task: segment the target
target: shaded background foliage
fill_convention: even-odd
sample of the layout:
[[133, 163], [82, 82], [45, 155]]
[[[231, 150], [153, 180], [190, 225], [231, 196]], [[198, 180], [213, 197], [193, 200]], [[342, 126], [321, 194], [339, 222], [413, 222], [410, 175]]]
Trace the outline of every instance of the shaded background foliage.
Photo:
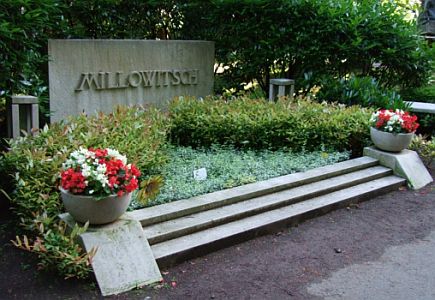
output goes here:
[[[194, 1], [180, 0], [127, 0], [5, 0], [0, 2], [0, 92], [2, 97], [7, 97], [13, 93], [28, 93], [47, 99], [47, 39], [52, 38], [180, 39], [205, 39], [216, 41], [216, 61], [226, 70], [216, 75], [216, 91], [221, 92], [228, 88], [243, 89], [249, 82], [256, 81], [266, 92], [270, 76], [294, 78], [299, 85], [306, 90], [319, 82], [321, 76], [327, 74], [336, 77], [342, 77], [349, 73], [375, 77], [380, 84], [389, 86], [400, 85], [419, 85], [424, 83], [429, 67], [430, 53], [426, 44], [419, 38], [415, 21], [405, 21], [405, 11], [396, 1], [310, 0], [279, 0], [275, 1], [255, 0], [245, 1], [223, 0]], [[381, 63], [374, 69], [373, 63]]]
[[[393, 1], [308, 0], [252, 1], [236, 1], [223, 0], [190, 3], [184, 14], [186, 21], [183, 29], [186, 37], [216, 40], [216, 58], [218, 62], [230, 67], [220, 75], [225, 87], [231, 86], [240, 89], [245, 84], [253, 80], [257, 81], [263, 89], [267, 88], [270, 73], [280, 77], [295, 78], [297, 83], [303, 83], [309, 87], [317, 83], [318, 78], [326, 74], [337, 77], [342, 77], [350, 73], [377, 78], [379, 82], [386, 86], [405, 85], [421, 85], [427, 77], [429, 55], [427, 46], [418, 36], [418, 30], [414, 21], [405, 21], [405, 9], [401, 8]], [[378, 63], [378, 67], [373, 67], [373, 63]], [[188, 22], [196, 18], [195, 22]]]

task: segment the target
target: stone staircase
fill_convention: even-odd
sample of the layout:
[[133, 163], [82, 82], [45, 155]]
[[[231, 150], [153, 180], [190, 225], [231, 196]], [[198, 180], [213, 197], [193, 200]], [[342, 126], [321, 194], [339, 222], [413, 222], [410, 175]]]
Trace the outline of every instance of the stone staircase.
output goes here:
[[296, 173], [267, 180], [153, 207], [137, 210], [129, 213], [129, 216], [141, 222], [144, 234], [151, 246], [152, 252], [160, 267], [166, 266], [216, 250], [268, 232], [272, 232], [287, 225], [294, 225], [314, 216], [324, 214], [332, 210], [376, 196], [398, 188], [406, 183], [405, 179], [395, 176], [391, 169], [379, 165], [378, 160], [368, 157], [362, 157], [300, 173]]

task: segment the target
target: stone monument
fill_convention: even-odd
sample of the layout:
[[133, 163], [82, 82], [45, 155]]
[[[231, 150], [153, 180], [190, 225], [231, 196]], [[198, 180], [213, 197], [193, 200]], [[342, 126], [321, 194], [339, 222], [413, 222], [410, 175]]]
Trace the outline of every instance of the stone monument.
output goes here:
[[190, 96], [203, 97], [212, 93], [213, 87], [214, 43], [206, 41], [193, 41], [171, 40], [160, 41], [154, 40], [49, 40], [48, 46], [49, 60], [49, 80], [51, 121], [55, 122], [80, 113], [93, 114], [99, 111], [110, 112], [117, 105], [152, 105], [163, 107], [175, 96]]

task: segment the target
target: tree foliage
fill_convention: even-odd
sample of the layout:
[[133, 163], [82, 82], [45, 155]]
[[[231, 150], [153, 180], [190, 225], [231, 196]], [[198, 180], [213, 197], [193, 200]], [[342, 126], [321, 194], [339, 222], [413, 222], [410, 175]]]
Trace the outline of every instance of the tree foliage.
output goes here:
[[52, 38], [177, 39], [202, 39], [216, 41], [216, 60], [225, 70], [216, 75], [216, 90], [220, 91], [231, 88], [241, 89], [247, 84], [255, 80], [266, 92], [270, 76], [294, 78], [299, 86], [306, 89], [316, 84], [325, 75], [341, 78], [350, 73], [360, 76], [372, 76], [383, 86], [409, 86], [423, 83], [429, 70], [430, 50], [419, 37], [415, 20], [408, 21], [406, 17], [409, 12], [408, 0], [401, 1], [355, 0], [241, 0], [209, 0], [205, 1], [163, 0], [5, 0], [0, 2], [0, 96], [8, 96], [14, 93], [26, 93], [38, 96], [47, 95], [47, 39]]
[[[263, 89], [267, 88], [269, 76], [293, 78], [300, 83], [307, 83], [303, 76], [311, 80], [307, 84], [312, 85], [319, 77], [326, 74], [341, 77], [351, 72], [357, 75], [373, 76], [385, 85], [419, 85], [425, 80], [430, 54], [423, 41], [419, 39], [415, 21], [405, 21], [406, 11], [392, 1], [315, 0], [243, 1], [218, 0], [191, 2], [183, 12], [186, 22], [183, 30], [187, 38], [200, 38], [216, 41], [216, 51], [217, 61], [228, 68], [220, 75], [227, 86], [241, 88], [245, 83], [256, 80]], [[372, 67], [376, 62], [379, 67]]]

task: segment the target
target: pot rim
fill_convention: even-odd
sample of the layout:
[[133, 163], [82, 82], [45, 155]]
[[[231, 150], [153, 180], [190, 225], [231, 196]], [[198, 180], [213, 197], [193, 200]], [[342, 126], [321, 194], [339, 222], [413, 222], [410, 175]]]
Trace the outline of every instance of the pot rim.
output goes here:
[[60, 193], [68, 194], [73, 196], [84, 197], [91, 198], [95, 199], [98, 198], [102, 199], [110, 197], [121, 197], [127, 195], [132, 193], [125, 193], [121, 196], [119, 196], [116, 194], [112, 194], [100, 197], [98, 196], [87, 195], [81, 194], [74, 194], [64, 189], [60, 186], [59, 189], [62, 192]]
[[378, 129], [372, 126], [370, 126], [370, 128], [376, 131], [383, 133], [395, 135], [411, 135], [415, 134], [415, 130], [414, 132], [406, 133], [402, 133], [388, 132], [381, 130]]

